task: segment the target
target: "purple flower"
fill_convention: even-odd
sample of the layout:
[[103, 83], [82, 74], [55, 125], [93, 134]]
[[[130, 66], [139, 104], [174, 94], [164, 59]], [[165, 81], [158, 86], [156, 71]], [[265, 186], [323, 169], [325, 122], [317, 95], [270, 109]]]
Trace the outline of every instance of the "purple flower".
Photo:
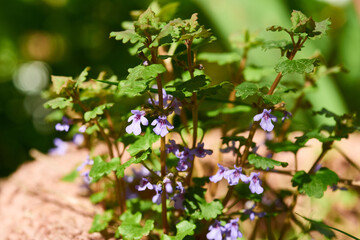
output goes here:
[[73, 143], [78, 146], [81, 146], [83, 144], [84, 140], [84, 135], [79, 133], [78, 133], [74, 135], [73, 138]]
[[262, 113], [255, 115], [253, 119], [254, 121], [258, 121], [261, 119], [260, 125], [264, 130], [269, 132], [273, 130], [274, 126], [272, 123], [272, 121], [276, 122], [277, 120], [277, 119], [274, 115], [270, 114], [271, 110], [264, 109]]
[[210, 180], [211, 181], [215, 183], [219, 181], [223, 178], [226, 171], [229, 170], [228, 168], [224, 167], [218, 163], [218, 165], [219, 169], [217, 173], [209, 178]]
[[81, 175], [83, 178], [84, 181], [88, 186], [91, 182], [91, 177], [89, 176], [89, 172], [91, 171], [86, 171], [81, 174]]
[[58, 123], [55, 125], [55, 129], [58, 131], [63, 131], [68, 132], [70, 127], [70, 124], [72, 124], [72, 121], [66, 117], [64, 116], [62, 119], [62, 123]]
[[126, 131], [128, 134], [133, 133], [135, 134], [133, 135], [139, 135], [141, 132], [141, 128], [140, 123], [145, 126], [149, 125], [148, 124], [148, 120], [144, 117], [145, 115], [145, 111], [134, 110], [130, 110], [133, 115], [128, 118], [128, 122], [132, 121], [132, 123], [128, 126], [126, 127]]
[[[171, 106], [174, 110], [175, 114], [180, 115], [181, 113], [181, 112], [180, 106], [182, 106], [181, 102], [175, 98], [172, 103]], [[171, 96], [170, 94], [169, 96]]]
[[184, 193], [185, 191], [185, 190], [181, 182], [176, 181], [177, 187], [176, 185], [176, 190], [179, 190], [181, 192], [179, 193]]
[[176, 152], [179, 148], [180, 147], [176, 144], [175, 140], [169, 140], [170, 144], [166, 144], [165, 146], [166, 150], [167, 153], [171, 153], [175, 154]]
[[173, 188], [171, 184], [171, 180], [167, 177], [165, 177], [163, 181], [165, 188], [165, 189], [167, 193], [171, 193], [173, 192]]
[[142, 66], [149, 66], [149, 62], [150, 61], [146, 60], [145, 61], [144, 60], [142, 64], [144, 65]]
[[152, 120], [154, 121], [150, 124], [153, 126], [155, 126], [155, 128], [153, 130], [156, 134], [162, 136], [160, 137], [164, 137], [169, 131], [166, 129], [172, 129], [175, 127], [171, 125], [167, 119], [167, 117], [165, 116], [159, 116], [158, 119]]
[[162, 189], [162, 185], [160, 184], [156, 184], [158, 185], [153, 185], [154, 187], [155, 192], [156, 190], [156, 195], [153, 196], [152, 201], [152, 202], [158, 204], [158, 206], [161, 202], [161, 195], [163, 190]]
[[[266, 212], [254, 212], [253, 209], [254, 209], [256, 205], [254, 204], [252, 204], [252, 206], [250, 208], [243, 210], [243, 213], [249, 215], [249, 218], [252, 222], [255, 218], [255, 216], [258, 216], [260, 218], [265, 216], [266, 214]], [[248, 202], [244, 205], [246, 206]]]
[[85, 160], [76, 170], [79, 171], [83, 170], [85, 166], [86, 167], [88, 165], [93, 165], [94, 162], [91, 158], [90, 160], [90, 156], [88, 155]]
[[261, 182], [258, 176], [261, 174], [259, 173], [252, 172], [250, 175], [250, 177], [248, 179], [250, 182], [249, 188], [252, 193], [254, 193], [261, 194], [264, 190], [261, 186], [260, 184]]
[[171, 198], [174, 202], [174, 207], [175, 209], [179, 209], [184, 210], [183, 202], [184, 200], [184, 195], [182, 193], [178, 193], [176, 194]]
[[185, 147], [184, 148], [184, 149], [181, 153], [179, 150], [175, 152], [175, 155], [181, 160], [191, 160], [191, 162], [194, 158], [194, 150], [190, 150], [189, 148]]
[[229, 185], [234, 185], [238, 184], [238, 183], [240, 179], [244, 182], [246, 183], [250, 180], [245, 176], [247, 175], [242, 174], [242, 169], [241, 167], [237, 168], [235, 164], [234, 167], [235, 169], [225, 171], [224, 176], [224, 178], [228, 180]]
[[50, 155], [63, 155], [67, 152], [68, 148], [68, 143], [58, 138], [55, 138], [53, 142], [54, 142], [55, 148], [50, 149], [49, 152]]
[[191, 166], [190, 162], [189, 162], [186, 160], [184, 160], [180, 159], [178, 163], [178, 166], [176, 168], [177, 170], [183, 172], [181, 171], [185, 171]]
[[147, 189], [152, 190], [154, 189], [154, 185], [151, 184], [148, 179], [144, 178], [142, 178], [140, 182], [140, 185], [136, 185], [135, 188], [136, 189], [139, 191], [145, 191]]
[[283, 121], [281, 122], [284, 122], [286, 118], [287, 119], [288, 119], [292, 117], [292, 114], [290, 112], [286, 111], [282, 112], [284, 113], [284, 115], [281, 120]]
[[213, 152], [212, 150], [204, 149], [203, 146], [204, 148], [204, 143], [198, 143], [197, 147], [198, 148], [194, 149], [194, 153], [197, 157], [202, 158], [203, 158], [207, 155], [211, 155]]
[[236, 219], [229, 220], [231, 221], [225, 225], [225, 230], [226, 240], [235, 240], [242, 237], [242, 233], [239, 231], [239, 227], [238, 223], [239, 219], [238, 218]]
[[332, 190], [333, 191], [339, 190], [343, 191], [347, 191], [348, 189], [345, 187], [340, 187], [336, 184], [334, 184], [330, 187]]
[[219, 221], [215, 220], [214, 224], [209, 227], [209, 231], [206, 236], [208, 240], [222, 240], [222, 236], [223, 232], [225, 229], [220, 223]]
[[80, 133], [84, 133], [85, 132], [87, 128], [86, 125], [82, 125], [78, 130]]

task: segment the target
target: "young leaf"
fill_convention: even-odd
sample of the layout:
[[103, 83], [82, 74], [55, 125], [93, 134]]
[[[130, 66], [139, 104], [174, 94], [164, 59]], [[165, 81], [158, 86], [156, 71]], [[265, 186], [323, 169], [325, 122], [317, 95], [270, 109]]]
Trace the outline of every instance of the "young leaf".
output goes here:
[[166, 71], [166, 68], [161, 64], [152, 64], [148, 66], [140, 65], [136, 66], [135, 68], [131, 68], [128, 70], [129, 74], [127, 77], [128, 80], [137, 80], [141, 79], [148, 80], [157, 77], [157, 75], [162, 73]]
[[131, 212], [128, 211], [121, 215], [120, 220], [122, 220], [122, 224], [118, 227], [118, 231], [124, 238], [125, 239], [140, 239], [144, 236], [147, 236], [154, 227], [154, 220], [146, 220], [144, 225], [143, 227], [140, 223], [142, 215], [139, 211], [133, 215]]
[[100, 232], [106, 229], [109, 223], [112, 219], [114, 214], [113, 210], [108, 210], [103, 213], [105, 214], [96, 214], [93, 221], [92, 225], [89, 231], [89, 233]]
[[110, 37], [115, 37], [116, 40], [122, 40], [123, 43], [126, 43], [130, 41], [130, 43], [134, 44], [138, 42], [143, 42], [144, 40], [144, 38], [138, 35], [133, 29], [131, 29], [127, 30], [118, 32], [112, 32], [110, 33]]
[[53, 84], [53, 90], [54, 90], [56, 94], [60, 94], [63, 89], [68, 87], [72, 85], [74, 82], [72, 78], [71, 77], [57, 76], [52, 75], [51, 78], [51, 80]]
[[283, 31], [287, 31], [287, 29], [280, 26], [274, 25], [269, 27], [265, 30], [270, 31], [274, 31], [272, 32], [280, 31], [278, 32]]
[[134, 24], [135, 30], [135, 32], [141, 36], [146, 37], [149, 35], [157, 35], [160, 31], [160, 22], [158, 18], [159, 17], [156, 17], [154, 12], [149, 8], [141, 14], [138, 19]]
[[108, 175], [111, 171], [115, 171], [120, 165], [120, 160], [117, 156], [117, 158], [113, 158], [110, 162], [106, 162], [102, 160], [101, 156], [96, 156], [94, 159], [94, 163], [90, 171], [89, 176], [92, 178], [92, 182], [96, 182], [101, 178], [104, 176]]
[[105, 191], [101, 191], [96, 193], [95, 193], [90, 196], [90, 201], [94, 204], [101, 202], [106, 196], [106, 192]]
[[102, 115], [104, 113], [104, 109], [107, 108], [109, 108], [113, 106], [113, 103], [107, 103], [96, 107], [92, 110], [87, 112], [85, 112], [84, 116], [84, 120], [87, 122], [91, 120], [92, 119], [96, 118], [98, 115]]
[[316, 59], [301, 59], [293, 60], [285, 59], [287, 60], [280, 61], [280, 62], [276, 64], [275, 69], [276, 72], [282, 72], [282, 74], [295, 73], [303, 74], [304, 73], [309, 73], [313, 72], [314, 68], [314, 64], [316, 61]]
[[260, 156], [255, 154], [250, 154], [248, 157], [248, 159], [249, 163], [254, 165], [256, 169], [257, 168], [262, 168], [263, 170], [272, 169], [275, 167], [273, 166], [280, 166], [285, 167], [289, 164], [287, 162], [283, 162]]
[[140, 136], [138, 140], [137, 140], [132, 144], [130, 146], [127, 151], [129, 152], [131, 156], [135, 156], [136, 155], [142, 151], [145, 151], [151, 148], [152, 144], [159, 140], [160, 138], [161, 137], [155, 134], [154, 134], [150, 128], [147, 128], [144, 136]]
[[86, 67], [81, 73], [77, 79], [75, 84], [75, 88], [77, 88], [80, 84], [86, 80], [86, 76], [88, 75], [88, 71], [90, 70], [90, 67]]
[[182, 221], [176, 224], [177, 234], [174, 236], [163, 235], [161, 239], [164, 240], [182, 240], [187, 236], [193, 236], [194, 234], [194, 230], [196, 227], [196, 225], [195, 224], [185, 220]]
[[315, 31], [314, 33], [315, 27], [315, 21], [310, 17], [305, 16], [302, 12], [294, 10], [291, 17], [292, 26], [291, 30], [295, 33], [305, 33], [310, 37], [317, 35]]
[[326, 19], [320, 22], [315, 22], [316, 27], [315, 28], [315, 32], [318, 34], [314, 37], [316, 38], [320, 38], [324, 35], [325, 35], [331, 24], [330, 20], [328, 19]]
[[58, 109], [56, 108], [63, 109], [67, 107], [71, 107], [72, 105], [72, 99], [71, 97], [67, 99], [68, 98], [59, 97], [48, 101], [45, 104], [44, 102], [44, 107], [47, 108]]

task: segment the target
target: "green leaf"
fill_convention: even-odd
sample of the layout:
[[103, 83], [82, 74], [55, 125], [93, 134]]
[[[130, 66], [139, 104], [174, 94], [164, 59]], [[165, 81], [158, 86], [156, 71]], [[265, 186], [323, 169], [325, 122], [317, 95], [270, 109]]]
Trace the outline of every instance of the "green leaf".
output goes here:
[[85, 132], [86, 134], [90, 135], [97, 131], [99, 131], [99, 127], [97, 125], [93, 125], [89, 127], [88, 126]]
[[68, 174], [61, 178], [61, 181], [68, 182], [74, 182], [75, 180], [79, 175], [78, 171], [75, 169]]
[[325, 142], [330, 142], [336, 140], [336, 138], [330, 137], [326, 137], [321, 134], [319, 129], [315, 129], [315, 130], [308, 132], [307, 132], [302, 136], [298, 137], [294, 137], [296, 138], [295, 144], [302, 145], [306, 144], [310, 139], [314, 138], [324, 143]]
[[275, 31], [273, 32], [280, 31], [278, 32], [283, 31], [287, 30], [287, 29], [280, 26], [274, 25], [269, 27], [265, 30], [270, 31]]
[[52, 75], [51, 78], [51, 80], [53, 84], [52, 86], [54, 91], [56, 94], [60, 94], [62, 90], [70, 86], [74, 83], [73, 79], [70, 77], [60, 76], [56, 76]]
[[116, 40], [120, 40], [124, 43], [126, 43], [130, 41], [130, 43], [134, 44], [138, 42], [143, 42], [144, 40], [144, 38], [138, 35], [133, 29], [131, 29], [127, 30], [118, 32], [112, 32], [110, 33], [110, 37], [115, 37]]
[[120, 218], [122, 221], [121, 225], [118, 227], [118, 231], [124, 238], [125, 239], [140, 239], [144, 236], [147, 236], [154, 227], [154, 220], [146, 220], [144, 225], [143, 227], [140, 223], [142, 215], [139, 211], [133, 215], [131, 212], [128, 211], [123, 214]]
[[331, 186], [337, 183], [339, 179], [336, 173], [326, 168], [322, 168], [316, 172], [315, 175], [311, 175], [311, 181], [303, 184], [302, 188], [308, 196], [317, 198], [321, 198], [326, 190], [327, 186]]
[[98, 203], [102, 201], [103, 201], [106, 196], [106, 192], [104, 191], [99, 192], [95, 193], [90, 196], [90, 201], [94, 204]]
[[285, 167], [289, 164], [287, 162], [283, 162], [260, 156], [255, 154], [250, 154], [248, 157], [248, 159], [249, 163], [254, 165], [256, 169], [257, 168], [262, 168], [263, 170], [272, 169], [275, 167], [273, 166], [280, 166]]
[[207, 203], [205, 199], [204, 200], [204, 195], [205, 189], [197, 186], [195, 187], [188, 188], [188, 190], [185, 194], [185, 198], [184, 205], [186, 209], [186, 210], [191, 217], [191, 218], [201, 220], [203, 219], [208, 220], [216, 218], [218, 215], [222, 214], [222, 212], [223, 206], [221, 202], [217, 200]]
[[237, 53], [233, 52], [227, 53], [218, 53], [202, 52], [204, 53], [200, 53], [197, 57], [197, 60], [204, 60], [210, 62], [214, 62], [218, 64], [219, 65], [224, 65], [232, 63], [240, 62], [241, 58], [241, 56]]
[[124, 96], [133, 97], [139, 95], [140, 95], [148, 89], [148, 83], [152, 80], [136, 80], [138, 81], [132, 80], [121, 80], [118, 86], [118, 96]]
[[161, 21], [166, 22], [170, 21], [174, 16], [177, 11], [180, 4], [179, 2], [171, 2], [163, 6], [157, 16], [159, 17]]
[[160, 138], [161, 137], [155, 134], [154, 134], [150, 128], [147, 128], [144, 136], [140, 136], [138, 140], [137, 140], [132, 144], [130, 146], [127, 150], [130, 154], [131, 156], [135, 156], [136, 155], [142, 151], [145, 151], [152, 147], [152, 144], [159, 140]]
[[148, 66], [140, 65], [136, 66], [135, 68], [131, 68], [128, 70], [129, 74], [127, 77], [128, 80], [137, 80], [142, 79], [147, 80], [155, 78], [160, 74], [166, 71], [166, 68], [161, 64], [152, 64]]
[[291, 41], [285, 40], [272, 40], [268, 41], [265, 41], [263, 45], [262, 46], [263, 49], [265, 50], [277, 48], [281, 49], [283, 51], [291, 50], [293, 49], [293, 45]]
[[244, 82], [235, 87], [236, 93], [236, 97], [241, 97], [242, 101], [250, 96], [256, 95], [259, 91], [258, 85], [256, 83], [248, 82]]
[[135, 30], [135, 32], [141, 36], [146, 37], [149, 35], [157, 35], [160, 31], [160, 22], [158, 17], [156, 17], [154, 12], [149, 8], [141, 14], [138, 19], [134, 24]]
[[267, 141], [266, 144], [269, 149], [276, 153], [284, 151], [289, 151], [295, 153], [301, 148], [305, 146], [300, 144], [294, 143], [290, 141], [278, 142], [273, 142]]
[[58, 109], [56, 108], [63, 109], [67, 107], [71, 107], [72, 105], [72, 99], [71, 97], [67, 99], [68, 98], [59, 97], [48, 101], [45, 104], [44, 102], [44, 107], [47, 108]]
[[320, 38], [325, 35], [331, 24], [331, 21], [328, 19], [326, 19], [320, 22], [315, 22], [316, 28], [315, 26], [315, 31], [317, 34], [317, 35], [313, 37]]
[[116, 173], [117, 177], [124, 177], [124, 173], [125, 169], [133, 164], [139, 163], [147, 159], [148, 159], [149, 154], [151, 153], [151, 149], [147, 149], [146, 151], [142, 151], [135, 156], [133, 157], [123, 164], [118, 166], [116, 169]]
[[174, 236], [163, 235], [161, 239], [164, 240], [182, 240], [187, 236], [193, 236], [194, 234], [194, 230], [196, 227], [196, 225], [195, 224], [185, 220], [184, 220], [176, 224], [177, 234]]
[[326, 190], [328, 186], [331, 186], [337, 183], [339, 179], [336, 173], [326, 168], [322, 168], [316, 172], [315, 173], [315, 174], [310, 175], [303, 171], [300, 171], [296, 173], [293, 177], [291, 181], [293, 186], [298, 188], [300, 193], [305, 193], [310, 197], [321, 198]]
[[313, 72], [314, 68], [314, 64], [316, 60], [317, 59], [303, 59], [291, 60], [288, 59], [280, 61], [277, 65], [276, 63], [275, 70], [277, 72], [282, 72], [282, 74], [295, 73], [303, 74], [304, 73], [309, 73]]
[[[356, 240], [360, 240], [360, 238], [358, 238], [352, 235], [341, 230], [327, 225], [321, 221], [316, 221], [303, 216], [297, 213], [296, 214], [305, 219], [311, 223], [311, 230], [315, 230], [320, 232], [321, 233], [325, 236], [329, 238], [335, 237], [335, 235], [330, 229], [337, 231], [344, 234], [349, 237]], [[324, 230], [327, 229], [328, 231]]]
[[108, 175], [111, 171], [115, 171], [120, 165], [120, 160], [117, 156], [117, 158], [113, 158], [110, 162], [106, 162], [102, 160], [101, 156], [96, 156], [94, 159], [94, 163], [91, 168], [89, 175], [92, 179], [92, 182], [96, 182], [101, 178], [104, 176]]
[[107, 228], [109, 223], [112, 219], [114, 214], [113, 210], [108, 210], [103, 213], [105, 214], [96, 214], [93, 221], [92, 225], [89, 231], [89, 233], [100, 232], [106, 229]]
[[209, 111], [206, 113], [208, 117], [215, 117], [219, 115], [220, 114], [234, 114], [242, 112], [250, 112], [252, 108], [250, 106], [244, 105], [238, 105], [232, 108], [226, 108], [226, 107], [213, 110], [214, 111]]
[[317, 35], [317, 34], [318, 33], [314, 32], [315, 28], [315, 21], [310, 17], [305, 16], [302, 12], [294, 10], [293, 10], [291, 18], [292, 26], [291, 30], [295, 33], [305, 33], [310, 37]]
[[76, 89], [81, 83], [85, 81], [88, 74], [88, 72], [90, 69], [90, 67], [86, 67], [80, 74], [76, 81], [75, 86]]
[[84, 120], [87, 122], [91, 120], [92, 119], [96, 118], [98, 115], [102, 115], [104, 113], [104, 109], [107, 108], [109, 108], [113, 106], [113, 103], [107, 103], [96, 107], [92, 110], [87, 112], [85, 112], [84, 116]]
[[192, 96], [190, 95], [194, 92], [198, 92], [200, 89], [201, 88], [209, 84], [210, 81], [207, 79], [205, 75], [197, 75], [199, 76], [195, 76], [194, 78], [184, 82], [182, 81], [181, 81], [174, 83], [174, 86], [177, 91], [180, 91], [186, 95], [184, 96]]

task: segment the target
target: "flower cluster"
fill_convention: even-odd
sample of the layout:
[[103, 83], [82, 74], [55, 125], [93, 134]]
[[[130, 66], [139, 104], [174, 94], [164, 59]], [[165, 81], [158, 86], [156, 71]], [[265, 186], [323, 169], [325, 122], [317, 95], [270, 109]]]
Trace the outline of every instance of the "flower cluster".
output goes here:
[[[131, 112], [133, 115], [128, 118], [128, 122], [133, 122], [125, 128], [128, 134], [134, 133], [134, 135], [140, 135], [142, 131], [141, 128], [141, 124], [146, 127], [148, 124], [148, 119], [144, 117], [146, 115], [145, 111], [131, 110]], [[151, 126], [155, 126], [153, 130], [156, 134], [162, 137], [166, 136], [169, 131], [174, 128], [167, 119], [167, 115], [161, 115], [152, 121]], [[180, 115], [181, 111], [180, 109], [181, 103], [175, 98], [171, 95], [167, 94], [165, 90], [162, 88], [163, 98], [163, 105], [165, 109], [171, 108], [176, 114]], [[159, 105], [159, 101], [149, 98], [148, 101], [151, 104]]]
[[209, 231], [206, 236], [208, 240], [221, 240], [223, 239], [223, 235], [225, 235], [225, 239], [230, 240], [235, 240], [242, 237], [242, 233], [239, 231], [239, 227], [238, 223], [239, 219], [238, 218], [236, 219], [232, 219], [227, 223], [223, 227], [219, 221], [215, 220], [215, 223], [209, 227]]
[[258, 173], [252, 172], [249, 177], [242, 173], [242, 168], [240, 167], [236, 167], [236, 165], [234, 165], [234, 169], [229, 169], [225, 167], [224, 167], [220, 164], [218, 164], [219, 169], [218, 172], [214, 175], [210, 177], [210, 181], [214, 182], [215, 183], [219, 181], [224, 178], [228, 181], [229, 185], [233, 186], [238, 184], [240, 180], [245, 183], [250, 183], [249, 188], [252, 193], [254, 193], [261, 194], [264, 190], [261, 186], [261, 181], [259, 178], [260, 173]]
[[[81, 172], [85, 167], [89, 165], [89, 166], [93, 165], [94, 162], [91, 158], [90, 160], [90, 156], [88, 155], [84, 162], [78, 167], [77, 168], [76, 170], [79, 172]], [[89, 177], [90, 170], [87, 170], [80, 174], [83, 178], [84, 182], [88, 185], [90, 184], [91, 180], [90, 175]]]
[[182, 147], [183, 151], [179, 151], [181, 146], [177, 144], [174, 140], [169, 140], [170, 144], [166, 144], [166, 152], [169, 153], [173, 153], [179, 160], [178, 164], [176, 168], [177, 170], [182, 172], [187, 170], [191, 165], [191, 161], [193, 160], [195, 156], [200, 158], [204, 158], [206, 155], [210, 155], [214, 152], [213, 151], [208, 149], [204, 149], [204, 143], [198, 143], [196, 148], [192, 149], [190, 149], [186, 147]]
[[[169, 178], [173, 175], [169, 174], [168, 176], [164, 177], [162, 183], [153, 184], [146, 178], [142, 178], [139, 185], [136, 185], [135, 188], [139, 191], [145, 191], [146, 189], [151, 190], [155, 190], [155, 194], [152, 198], [152, 202], [157, 204], [161, 204], [161, 195], [163, 191], [163, 185], [164, 187], [166, 192], [166, 196], [168, 199], [168, 194], [170, 194], [174, 193], [174, 189], [172, 184], [172, 180]], [[181, 182], [177, 181], [176, 180], [176, 185], [175, 190], [179, 191], [171, 198], [174, 202], [174, 207], [177, 209], [184, 209], [183, 205], [184, 197], [185, 190]]]
[[72, 121], [66, 117], [64, 116], [61, 123], [57, 123], [55, 126], [55, 130], [58, 131], [63, 131], [68, 132], [70, 128], [70, 126], [72, 123]]

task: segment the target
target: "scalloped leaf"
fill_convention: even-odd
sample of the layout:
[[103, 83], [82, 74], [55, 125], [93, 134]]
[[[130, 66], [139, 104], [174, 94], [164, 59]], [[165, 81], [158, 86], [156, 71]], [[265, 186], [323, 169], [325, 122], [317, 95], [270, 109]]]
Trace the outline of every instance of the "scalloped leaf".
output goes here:
[[146, 220], [144, 225], [142, 226], [140, 223], [142, 216], [143, 215], [139, 212], [134, 213], [136, 214], [132, 214], [132, 213], [128, 211], [123, 214], [122, 214], [120, 218], [122, 222], [118, 228], [118, 233], [122, 235], [125, 239], [140, 239], [144, 236], [147, 236], [154, 227], [154, 220]]
[[96, 118], [98, 115], [102, 115], [104, 113], [104, 109], [107, 108], [107, 109], [113, 106], [115, 104], [111, 103], [107, 103], [96, 107], [92, 110], [91, 111], [85, 112], [84, 116], [84, 120], [87, 122], [91, 120], [92, 119]]
[[262, 168], [263, 170], [272, 169], [275, 167], [273, 166], [280, 166], [285, 167], [289, 164], [287, 162], [283, 162], [260, 156], [255, 154], [250, 154], [248, 157], [248, 159], [249, 163], [255, 166], [255, 168]]
[[107, 228], [109, 223], [112, 219], [114, 214], [113, 210], [108, 210], [101, 214], [96, 214], [94, 217], [94, 219], [91, 227], [89, 231], [89, 233], [100, 232], [106, 229]]
[[147, 80], [155, 78], [160, 74], [166, 71], [166, 68], [161, 64], [152, 64], [148, 66], [140, 65], [136, 66], [135, 68], [131, 68], [128, 70], [129, 74], [127, 77], [128, 80], [133, 80], [133, 81], [142, 79]]
[[304, 73], [309, 73], [313, 72], [315, 64], [315, 63], [317, 59], [301, 59], [293, 60], [285, 59], [287, 60], [282, 60], [278, 63], [276, 64], [275, 69], [276, 72], [282, 72], [282, 74], [295, 73], [303, 74]]
[[128, 30], [116, 32], [111, 32], [110, 34], [110, 38], [113, 37], [115, 37], [116, 40], [119, 40], [123, 42], [124, 43], [126, 43], [130, 41], [130, 43], [134, 44], [138, 42], [143, 42], [144, 40], [144, 38], [138, 35], [133, 29], [130, 29]]
[[185, 220], [182, 221], [176, 224], [177, 234], [174, 236], [163, 235], [161, 239], [164, 240], [182, 240], [187, 236], [192, 236], [194, 235], [194, 231], [196, 227], [196, 225], [195, 224]]
[[45, 104], [44, 102], [44, 107], [47, 108], [58, 109], [56, 108], [63, 109], [67, 107], [71, 107], [72, 105], [72, 97], [68, 98], [59, 97], [48, 101]]

